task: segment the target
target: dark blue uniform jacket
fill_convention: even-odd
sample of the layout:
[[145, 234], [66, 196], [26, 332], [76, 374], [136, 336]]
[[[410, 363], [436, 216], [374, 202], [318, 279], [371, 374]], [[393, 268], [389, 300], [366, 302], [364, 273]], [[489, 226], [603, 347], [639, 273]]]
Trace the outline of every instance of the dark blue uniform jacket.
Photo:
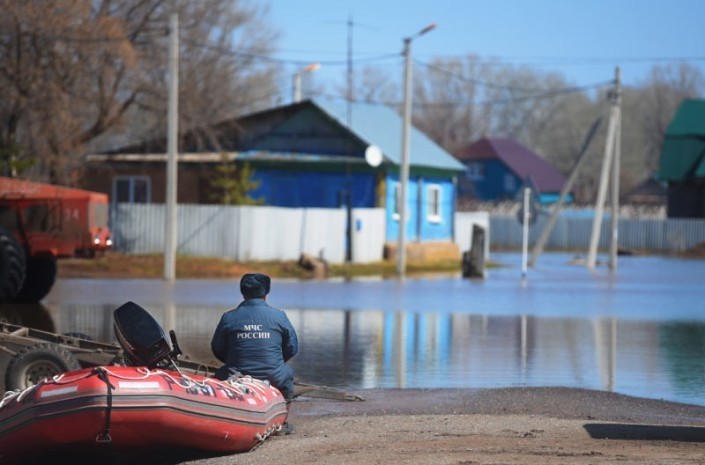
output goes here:
[[279, 389], [293, 391], [293, 370], [285, 363], [298, 352], [298, 342], [295, 330], [284, 312], [268, 305], [264, 299], [252, 298], [244, 301], [235, 309], [227, 312], [223, 315], [213, 335], [211, 346], [214, 355], [226, 365], [215, 374], [219, 379], [227, 379], [226, 370], [232, 369], [259, 379], [268, 380]]

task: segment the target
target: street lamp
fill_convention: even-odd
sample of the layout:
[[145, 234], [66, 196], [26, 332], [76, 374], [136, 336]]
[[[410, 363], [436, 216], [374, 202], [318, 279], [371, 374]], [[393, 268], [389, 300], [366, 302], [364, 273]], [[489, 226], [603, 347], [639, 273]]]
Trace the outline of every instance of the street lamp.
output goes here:
[[403, 112], [402, 135], [402, 156], [400, 168], [400, 180], [401, 186], [398, 249], [397, 254], [397, 273], [400, 278], [404, 278], [406, 266], [406, 252], [405, 248], [406, 236], [407, 210], [407, 198], [409, 171], [409, 129], [411, 117], [411, 86], [412, 82], [411, 51], [411, 41], [416, 38], [434, 29], [437, 25], [431, 24], [409, 37], [404, 38], [404, 45], [403, 54], [405, 62], [404, 81], [404, 97]]
[[302, 74], [316, 70], [320, 67], [320, 63], [314, 63], [304, 68], [306, 69], [301, 70], [294, 75], [293, 92], [294, 95], [293, 100], [294, 104], [301, 100], [301, 78]]

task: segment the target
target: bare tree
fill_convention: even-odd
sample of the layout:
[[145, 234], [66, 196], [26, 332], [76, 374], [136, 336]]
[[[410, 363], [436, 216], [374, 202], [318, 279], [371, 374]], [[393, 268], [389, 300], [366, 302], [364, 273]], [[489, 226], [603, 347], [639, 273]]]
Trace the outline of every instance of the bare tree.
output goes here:
[[[362, 71], [361, 82], [356, 85], [354, 92], [355, 100], [367, 103], [373, 103], [384, 102], [388, 104], [391, 102], [397, 102], [401, 100], [401, 93], [399, 88], [386, 72], [379, 68], [367, 66]], [[347, 89], [340, 89], [339, 92], [343, 95], [347, 94]]]
[[163, 133], [165, 129], [169, 15], [175, 7], [180, 19], [180, 127], [206, 126], [220, 119], [267, 106], [273, 98], [274, 86], [270, 65], [266, 61], [274, 35], [264, 22], [265, 10], [237, 0], [210, 0], [206, 2], [155, 0], [102, 0], [28, 1], [0, 0], [0, 89], [4, 97], [0, 101], [0, 146], [14, 149], [1, 151], [19, 160], [33, 158], [39, 161], [32, 170], [35, 177], [65, 183], [71, 168], [80, 165], [80, 156], [87, 147], [101, 147], [123, 141], [119, 133], [129, 131], [128, 140]]
[[644, 155], [648, 170], [653, 173], [658, 170], [658, 165], [665, 134], [669, 124], [679, 106], [684, 99], [697, 97], [705, 94], [705, 76], [695, 67], [687, 63], [677, 65], [665, 66], [653, 66], [650, 74], [643, 82], [634, 103], [635, 111], [647, 144]]
[[485, 99], [483, 80], [489, 78], [491, 65], [481, 62], [474, 56], [469, 56], [464, 59], [438, 59], [420, 69], [415, 80], [414, 99], [415, 106], [414, 123], [438, 144], [450, 151], [455, 151], [470, 141], [489, 133], [491, 122], [489, 117], [491, 110]]

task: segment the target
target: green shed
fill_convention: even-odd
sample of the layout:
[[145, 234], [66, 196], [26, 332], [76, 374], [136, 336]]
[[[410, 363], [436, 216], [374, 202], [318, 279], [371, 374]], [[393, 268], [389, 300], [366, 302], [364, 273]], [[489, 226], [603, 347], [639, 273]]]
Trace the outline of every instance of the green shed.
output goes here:
[[668, 183], [668, 217], [697, 218], [705, 218], [705, 100], [697, 99], [689, 99], [683, 101], [667, 128], [660, 158], [659, 179]]

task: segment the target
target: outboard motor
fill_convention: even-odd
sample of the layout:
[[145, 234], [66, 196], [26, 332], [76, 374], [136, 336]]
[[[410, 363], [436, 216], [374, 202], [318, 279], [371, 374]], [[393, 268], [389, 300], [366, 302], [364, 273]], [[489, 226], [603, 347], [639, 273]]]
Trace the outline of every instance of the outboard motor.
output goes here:
[[125, 364], [133, 366], [145, 366], [152, 369], [161, 366], [176, 365], [176, 358], [182, 353], [178, 346], [174, 330], [170, 331], [171, 340], [174, 348], [172, 350], [161, 326], [144, 308], [133, 302], [128, 301], [114, 311], [114, 329], [119, 343], [125, 352]]

